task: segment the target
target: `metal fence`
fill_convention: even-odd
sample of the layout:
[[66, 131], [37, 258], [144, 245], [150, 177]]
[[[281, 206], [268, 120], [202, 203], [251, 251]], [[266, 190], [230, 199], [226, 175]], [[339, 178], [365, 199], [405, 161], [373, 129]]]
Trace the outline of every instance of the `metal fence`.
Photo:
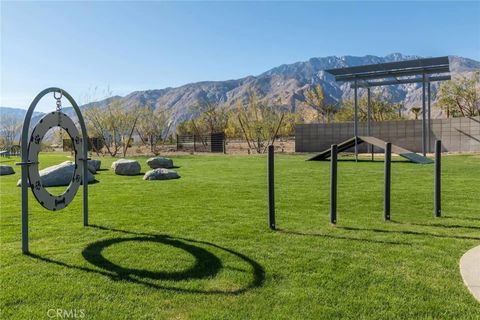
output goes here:
[[9, 147], [7, 147], [4, 149], [0, 150], [0, 155], [1, 157], [20, 156], [20, 152], [21, 148], [20, 145], [13, 145]]
[[[103, 140], [100, 138], [93, 137], [88, 139], [88, 151], [93, 151], [100, 150], [104, 147]], [[63, 151], [73, 151], [72, 139], [63, 139]]]
[[225, 133], [213, 133], [208, 135], [177, 135], [177, 151], [199, 152], [225, 153]]

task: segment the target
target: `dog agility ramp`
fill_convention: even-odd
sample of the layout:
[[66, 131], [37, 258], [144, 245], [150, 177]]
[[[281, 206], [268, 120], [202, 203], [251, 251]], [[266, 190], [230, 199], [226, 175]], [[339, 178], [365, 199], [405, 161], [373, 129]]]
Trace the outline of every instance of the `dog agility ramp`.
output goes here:
[[[349, 139], [338, 144], [337, 147], [338, 152], [342, 152], [354, 147], [355, 145], [355, 139], [354, 137]], [[330, 157], [331, 153], [330, 147], [315, 156], [307, 160], [310, 161], [317, 161], [326, 160]]]
[[[392, 145], [392, 152], [397, 154], [415, 163], [426, 164], [434, 162], [430, 159], [416, 153], [405, 149], [393, 144]], [[384, 149], [386, 142], [382, 140], [375, 137], [369, 136], [357, 136], [357, 142], [359, 146], [362, 143], [367, 143], [382, 149]], [[337, 145], [338, 151], [339, 152], [345, 151], [355, 146], [355, 136]], [[317, 161], [329, 159], [331, 153], [330, 148], [322, 152], [307, 160]]]

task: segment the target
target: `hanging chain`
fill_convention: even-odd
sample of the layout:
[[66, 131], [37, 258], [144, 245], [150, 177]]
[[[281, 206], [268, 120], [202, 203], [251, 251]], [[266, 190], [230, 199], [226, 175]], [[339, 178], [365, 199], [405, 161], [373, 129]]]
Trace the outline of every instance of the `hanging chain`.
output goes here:
[[[58, 114], [58, 125], [61, 127], [61, 108], [62, 110], [61, 100], [63, 95], [61, 89], [59, 92], [58, 90], [59, 95], [57, 97], [57, 92], [56, 92], [53, 93], [54, 97], [56, 100], [56, 110]], [[61, 128], [60, 129], [60, 137], [62, 148], [63, 150], [63, 133]]]
[[59, 92], [58, 90], [59, 95], [57, 98], [57, 93], [58, 92], [54, 92], [54, 97], [56, 100], [56, 111], [61, 111], [62, 107], [61, 104], [61, 100], [63, 95], [61, 89]]

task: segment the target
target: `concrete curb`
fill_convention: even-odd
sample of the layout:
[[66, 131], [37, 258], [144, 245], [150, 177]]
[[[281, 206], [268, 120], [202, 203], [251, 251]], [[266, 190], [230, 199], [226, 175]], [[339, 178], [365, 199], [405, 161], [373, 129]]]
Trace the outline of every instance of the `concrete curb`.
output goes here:
[[480, 245], [471, 249], [468, 251], [461, 257], [460, 262], [460, 272], [463, 278], [465, 284], [474, 297], [480, 302]]

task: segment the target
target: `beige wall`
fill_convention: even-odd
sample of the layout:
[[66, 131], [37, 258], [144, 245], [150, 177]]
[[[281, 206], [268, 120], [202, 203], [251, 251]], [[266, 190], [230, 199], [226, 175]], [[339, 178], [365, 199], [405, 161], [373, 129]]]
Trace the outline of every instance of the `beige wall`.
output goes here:
[[[431, 151], [433, 151], [435, 140], [441, 139], [444, 151], [459, 152], [480, 152], [480, 117], [478, 117], [465, 118], [435, 119], [431, 120]], [[349, 138], [353, 137], [353, 123], [335, 123], [331, 124], [297, 124], [295, 130], [295, 152], [318, 152], [329, 148], [331, 144], [337, 144]], [[373, 136], [400, 146], [406, 149], [416, 152], [422, 152], [422, 120], [403, 120], [396, 121], [372, 122], [371, 131], [371, 136]], [[359, 135], [367, 135], [366, 123], [359, 122]], [[360, 151], [365, 151], [367, 147], [362, 147]]]

